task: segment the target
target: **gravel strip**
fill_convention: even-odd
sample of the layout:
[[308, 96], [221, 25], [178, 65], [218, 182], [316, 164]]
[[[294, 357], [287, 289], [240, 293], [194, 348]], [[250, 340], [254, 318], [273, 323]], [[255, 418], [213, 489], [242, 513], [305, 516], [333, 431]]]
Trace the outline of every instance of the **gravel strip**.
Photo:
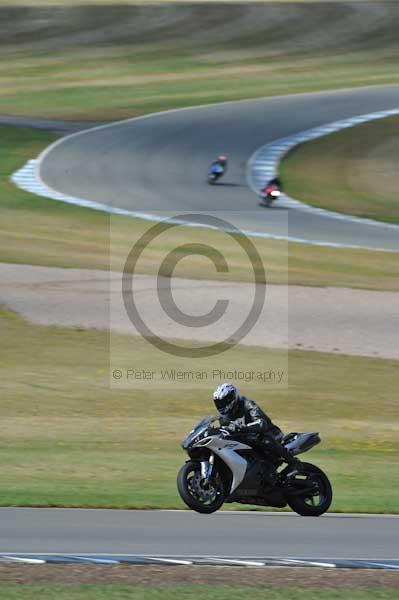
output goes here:
[[[399, 347], [397, 343], [397, 328], [393, 327], [399, 313], [399, 293], [338, 288], [317, 288], [269, 285], [267, 289], [267, 300], [254, 328], [241, 340], [240, 344], [276, 348], [286, 348], [392, 359], [399, 360]], [[120, 333], [137, 335], [138, 331], [130, 321], [123, 304], [121, 290], [121, 274], [95, 270], [53, 268], [24, 265], [0, 264], [0, 302], [36, 324], [100, 329]], [[221, 297], [229, 300], [228, 309], [215, 326], [194, 327], [178, 323], [164, 313], [159, 301], [156, 276], [135, 275], [135, 302], [145, 322], [161, 337], [202, 341], [218, 341], [230, 336], [251, 308], [253, 296], [253, 285], [244, 283], [172, 279], [173, 299], [185, 314], [200, 315], [209, 311]]]
[[0, 564], [0, 581], [22, 583], [20, 584], [46, 582], [66, 584], [125, 584], [163, 586], [182, 584], [204, 584], [213, 585], [222, 584], [236, 586], [246, 585], [251, 586], [273, 585], [300, 588], [316, 587], [332, 589], [341, 588], [366, 589], [372, 587], [380, 587], [399, 588], [399, 573], [376, 570], [364, 570], [305, 568], [245, 567], [167, 566], [97, 565], [30, 565]]

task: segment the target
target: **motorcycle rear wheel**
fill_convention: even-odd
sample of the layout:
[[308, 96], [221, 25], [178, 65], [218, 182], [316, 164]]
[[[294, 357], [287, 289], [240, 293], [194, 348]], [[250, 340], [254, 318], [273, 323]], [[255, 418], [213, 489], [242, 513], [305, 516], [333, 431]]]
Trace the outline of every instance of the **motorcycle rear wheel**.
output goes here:
[[213, 475], [210, 483], [204, 486], [201, 480], [201, 466], [199, 462], [195, 461], [188, 461], [180, 468], [177, 478], [177, 488], [182, 499], [188, 507], [200, 513], [209, 514], [215, 512], [223, 505], [225, 498], [225, 494], [223, 482], [218, 472]]
[[305, 477], [304, 481], [314, 482], [314, 493], [305, 492], [304, 495], [298, 495], [287, 497], [287, 501], [292, 510], [302, 516], [319, 516], [325, 513], [329, 508], [331, 504], [333, 495], [330, 481], [322, 470], [312, 464], [301, 462], [302, 470], [298, 477], [302, 478]]
[[265, 207], [271, 207], [272, 203], [273, 203], [273, 199], [268, 197], [262, 197], [259, 203], [260, 206]]

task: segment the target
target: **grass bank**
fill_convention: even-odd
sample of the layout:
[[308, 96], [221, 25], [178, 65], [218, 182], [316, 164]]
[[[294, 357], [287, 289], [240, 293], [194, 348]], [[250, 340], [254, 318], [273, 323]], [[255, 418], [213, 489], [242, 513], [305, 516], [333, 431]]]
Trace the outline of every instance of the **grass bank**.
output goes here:
[[[225, 585], [209, 586], [201, 584], [193, 585], [184, 585], [165, 587], [115, 585], [94, 585], [90, 584], [76, 585], [53, 585], [45, 583], [42, 584], [0, 584], [0, 591], [4, 599], [11, 600], [27, 600], [39, 597], [43, 600], [163, 600], [167, 599], [184, 600], [195, 600], [199, 598], [207, 598], [207, 600], [246, 600], [249, 596], [255, 600], [263, 600], [266, 592], [268, 600], [300, 600], [303, 596], [304, 590], [297, 591], [291, 587], [276, 587], [267, 585], [267, 593], [264, 587], [237, 587]], [[336, 591], [313, 588], [306, 590], [306, 597], [310, 600], [396, 600], [398, 594], [394, 589], [374, 588], [367, 590], [341, 589]]]
[[[1, 424], [0, 475], [2, 483], [1, 505], [15, 505], [162, 508], [160, 507], [184, 507], [177, 494], [175, 482], [177, 470], [186, 457], [180, 447], [181, 439], [199, 417], [213, 412], [211, 393], [215, 383], [198, 387], [169, 383], [160, 388], [150, 383], [129, 389], [109, 388], [109, 355], [107, 334], [91, 330], [85, 331], [32, 325], [3, 309], [0, 320], [1, 344], [0, 370], [1, 392], [0, 420]], [[254, 392], [254, 397], [285, 430], [318, 430], [324, 442], [309, 454], [309, 459], [326, 469], [332, 480], [335, 492], [333, 510], [361, 512], [398, 512], [399, 488], [397, 402], [396, 398], [399, 381], [398, 363], [393, 361], [293, 351], [289, 355], [289, 389], [268, 391], [266, 384]], [[149, 369], [154, 363], [154, 350], [141, 338], [136, 338], [132, 357], [132, 339], [127, 336], [113, 336], [113, 360], [123, 368], [138, 360]], [[218, 367], [227, 370], [231, 363], [239, 359], [242, 370], [256, 369], [279, 356], [279, 351], [237, 346], [217, 358]], [[251, 396], [251, 386], [242, 383], [243, 390]]]
[[[48, 132], [0, 125], [0, 262], [66, 267], [108, 269], [110, 248], [109, 243], [110, 218], [107, 214], [36, 196], [16, 188], [9, 180], [10, 175], [32, 158], [56, 138]], [[255, 242], [260, 255], [264, 257], [268, 281], [272, 283], [286, 283], [288, 262], [288, 283], [306, 285], [351, 287], [387, 290], [399, 290], [399, 262], [394, 253], [388, 253], [318, 247], [259, 239]], [[230, 268], [228, 273], [216, 272], [212, 265], [193, 256], [180, 262], [175, 274], [182, 277], [207, 278], [223, 278], [244, 281], [253, 280], [248, 268], [248, 260], [234, 240], [222, 233], [202, 230], [201, 241], [220, 250], [227, 257]], [[112, 239], [113, 269], [121, 269], [134, 240], [138, 240], [151, 225], [148, 221], [112, 216]], [[166, 254], [187, 241], [188, 228], [175, 228], [155, 241], [140, 264], [139, 272], [155, 273]]]
[[281, 173], [286, 183], [286, 191], [291, 196], [313, 205], [347, 214], [395, 223], [399, 223], [399, 200], [398, 196], [399, 182], [398, 164], [399, 144], [399, 117], [395, 116], [367, 123], [322, 137], [316, 140], [302, 144], [291, 151], [281, 163]]
[[88, 5], [72, 6], [64, 4], [34, 7], [0, 5], [0, 114], [41, 116], [74, 119], [104, 120], [120, 118], [172, 108], [253, 97], [399, 82], [399, 54], [397, 28], [399, 9], [396, 3], [379, 1], [377, 20], [374, 3], [348, 2], [238, 3], [214, 3], [146, 5]]
[[245, 586], [242, 567], [187, 566], [113, 565], [73, 564], [19, 565], [15, 564], [1, 564], [0, 572], [2, 597], [12, 599], [41, 597], [45, 600], [56, 598], [76, 600], [97, 598], [155, 600], [162, 598], [175, 598], [182, 600], [197, 598], [240, 600], [250, 597], [256, 600], [266, 597], [271, 600], [299, 600], [305, 595], [312, 600], [371, 600], [392, 600], [392, 592], [397, 592], [397, 579], [395, 573], [388, 570], [330, 569], [314, 567], [306, 570], [306, 578], [303, 568], [245, 567]]

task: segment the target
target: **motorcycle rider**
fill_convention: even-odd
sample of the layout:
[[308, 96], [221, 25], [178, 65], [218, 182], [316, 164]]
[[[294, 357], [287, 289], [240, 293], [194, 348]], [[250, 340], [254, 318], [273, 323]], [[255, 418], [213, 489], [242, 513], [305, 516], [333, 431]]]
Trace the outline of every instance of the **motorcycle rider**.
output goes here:
[[267, 182], [261, 190], [261, 194], [268, 195], [272, 189], [278, 189], [281, 193], [282, 191], [282, 184], [280, 178], [276, 176], [276, 177], [273, 178], [267, 181]]
[[227, 165], [228, 157], [225, 155], [219, 155], [216, 160], [213, 161], [210, 166], [210, 170], [211, 172], [213, 167], [222, 167], [224, 173], [227, 169]]
[[283, 436], [281, 429], [272, 422], [272, 421], [255, 402], [241, 395], [235, 385], [230, 383], [223, 383], [216, 388], [213, 395], [214, 402], [217, 409], [221, 416], [219, 420], [222, 428], [231, 434], [239, 433], [254, 438], [260, 448], [272, 452], [289, 464], [280, 474], [286, 476], [293, 474], [299, 470], [300, 461], [293, 456], [281, 443]]
[[273, 186], [277, 187], [281, 192], [282, 190], [282, 183], [279, 177], [277, 176], [275, 177], [274, 177], [268, 181], [265, 187], [269, 186]]

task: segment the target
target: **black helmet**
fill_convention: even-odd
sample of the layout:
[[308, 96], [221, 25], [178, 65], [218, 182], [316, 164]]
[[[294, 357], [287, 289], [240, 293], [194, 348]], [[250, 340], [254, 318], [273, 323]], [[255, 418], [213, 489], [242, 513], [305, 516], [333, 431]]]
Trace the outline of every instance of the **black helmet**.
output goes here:
[[213, 397], [216, 407], [220, 414], [224, 416], [231, 416], [234, 412], [240, 398], [239, 393], [237, 387], [233, 384], [228, 383], [224, 383], [219, 385], [214, 392]]

